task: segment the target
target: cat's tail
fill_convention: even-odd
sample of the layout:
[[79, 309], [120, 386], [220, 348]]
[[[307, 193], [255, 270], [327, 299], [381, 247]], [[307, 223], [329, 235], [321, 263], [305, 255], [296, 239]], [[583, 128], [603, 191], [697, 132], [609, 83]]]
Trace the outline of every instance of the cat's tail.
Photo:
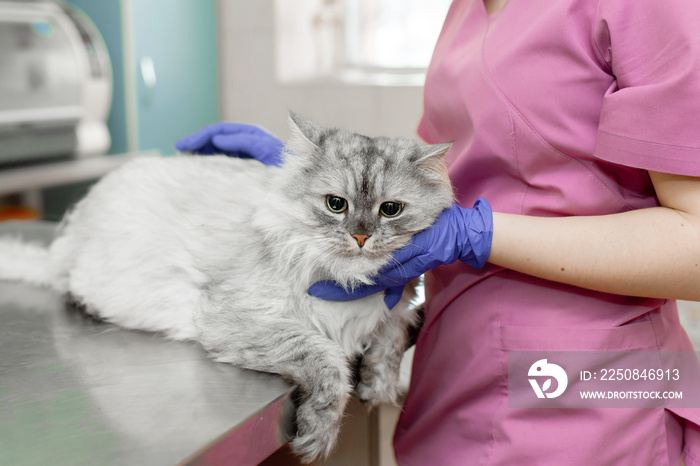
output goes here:
[[25, 242], [20, 239], [11, 237], [0, 237], [0, 280], [5, 280], [22, 281], [36, 285], [55, 287], [55, 280], [51, 264], [49, 252], [47, 247], [38, 243]]

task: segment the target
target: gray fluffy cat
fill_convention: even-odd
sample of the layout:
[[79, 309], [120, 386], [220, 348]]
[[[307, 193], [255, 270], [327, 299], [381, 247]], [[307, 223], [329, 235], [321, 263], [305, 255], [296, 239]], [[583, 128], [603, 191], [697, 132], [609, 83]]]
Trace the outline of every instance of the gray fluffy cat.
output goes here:
[[399, 362], [407, 344], [407, 327], [417, 319], [408, 305], [413, 293], [408, 285], [400, 303], [389, 312], [380, 294], [349, 302], [330, 302], [308, 296], [307, 290], [315, 281], [332, 279], [349, 287], [372, 282], [371, 278], [412, 235], [429, 226], [453, 199], [443, 160], [448, 145], [429, 146], [403, 139], [371, 138], [338, 129], [324, 129], [293, 114], [289, 117], [292, 131], [281, 169], [254, 161], [218, 156], [185, 156], [137, 159], [100, 180], [66, 219], [49, 250], [7, 239], [0, 241], [0, 278], [19, 279], [52, 287], [71, 296], [95, 316], [127, 328], [162, 332], [173, 339], [198, 341], [217, 360], [245, 368], [280, 374], [298, 386], [299, 402], [296, 413], [297, 434], [291, 446], [307, 462], [329, 454], [335, 443], [345, 405], [351, 391], [350, 360], [363, 355], [357, 390], [361, 399], [371, 405], [396, 401]]

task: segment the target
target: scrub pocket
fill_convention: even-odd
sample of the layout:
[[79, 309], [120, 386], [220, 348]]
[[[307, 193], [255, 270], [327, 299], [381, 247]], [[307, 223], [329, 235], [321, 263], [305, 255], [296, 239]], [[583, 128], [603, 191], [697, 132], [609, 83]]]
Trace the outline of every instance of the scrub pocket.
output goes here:
[[[668, 410], [661, 408], [509, 408], [506, 394], [502, 407], [496, 414], [494, 421], [494, 447], [490, 462], [494, 464], [621, 464], [652, 465], [679, 464], [683, 442], [683, 420]], [[508, 352], [515, 351], [656, 351], [659, 347], [652, 319], [645, 315], [628, 324], [612, 328], [530, 327], [522, 326], [499, 326], [505, 391], [507, 395]]]

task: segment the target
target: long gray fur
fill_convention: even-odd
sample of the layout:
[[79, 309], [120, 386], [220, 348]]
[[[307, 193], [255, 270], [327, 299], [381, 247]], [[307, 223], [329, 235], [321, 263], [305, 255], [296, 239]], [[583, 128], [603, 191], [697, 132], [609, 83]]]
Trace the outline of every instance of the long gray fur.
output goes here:
[[[50, 286], [70, 295], [90, 313], [127, 328], [162, 332], [170, 338], [200, 342], [215, 359], [245, 368], [281, 374], [298, 386], [297, 434], [291, 446], [306, 462], [328, 455], [335, 445], [345, 405], [352, 389], [349, 361], [364, 354], [357, 393], [370, 405], [397, 400], [398, 367], [407, 343], [407, 328], [417, 320], [409, 305], [414, 290], [408, 285], [399, 306], [388, 312], [380, 293], [357, 301], [333, 302], [310, 297], [306, 291], [315, 281], [332, 279], [350, 288], [366, 283], [414, 233], [428, 227], [453, 198], [443, 160], [448, 145], [429, 146], [401, 138], [371, 138], [340, 129], [327, 129], [293, 114], [289, 117], [292, 134], [287, 145], [283, 168], [265, 166], [256, 161], [217, 156], [209, 157], [186, 156], [139, 159], [108, 175], [95, 186], [66, 219], [60, 234], [48, 250], [4, 239], [0, 241], [0, 278], [20, 279]], [[383, 202], [402, 202], [404, 211], [394, 219], [381, 216], [378, 209]], [[346, 199], [349, 206], [344, 213], [332, 213], [325, 204], [328, 194]], [[363, 248], [351, 234], [368, 235]]]

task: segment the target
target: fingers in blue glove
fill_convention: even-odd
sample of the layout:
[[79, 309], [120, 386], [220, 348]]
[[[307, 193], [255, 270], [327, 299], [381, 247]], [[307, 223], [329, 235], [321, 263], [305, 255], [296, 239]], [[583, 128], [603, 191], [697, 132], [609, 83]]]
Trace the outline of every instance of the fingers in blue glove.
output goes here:
[[326, 300], [337, 301], [347, 301], [359, 299], [384, 291], [385, 291], [384, 301], [388, 308], [392, 309], [397, 305], [401, 298], [404, 289], [403, 285], [388, 288], [383, 285], [364, 285], [354, 288], [352, 292], [346, 290], [334, 281], [321, 281], [313, 284], [308, 291], [309, 295]]
[[196, 132], [177, 141], [175, 146], [178, 151], [185, 152], [192, 152], [200, 154], [210, 154], [219, 153], [231, 156], [241, 156], [254, 158], [268, 165], [278, 166], [283, 163], [282, 154], [284, 143], [264, 130], [256, 126], [238, 123], [220, 122], [208, 126]]
[[[394, 253], [392, 262], [381, 271], [379, 275], [385, 275], [391, 270], [396, 269], [400, 272], [399, 267], [391, 264], [401, 264], [403, 269], [412, 272], [403, 276], [415, 277], [442, 264], [450, 264], [458, 260], [477, 268], [483, 267], [488, 259], [490, 252], [493, 226], [492, 213], [489, 203], [484, 198], [478, 198], [472, 209], [463, 208], [455, 204], [444, 210], [430, 227], [415, 234], [408, 244]], [[399, 275], [395, 273], [392, 279], [398, 279]]]
[[196, 132], [178, 140], [175, 144], [176, 149], [183, 152], [197, 152], [210, 142], [213, 135], [223, 133], [225, 130], [225, 123], [221, 122], [205, 127]]
[[228, 154], [245, 154], [247, 157], [254, 158], [267, 165], [271, 165], [278, 166], [282, 164], [282, 158], [283, 142], [274, 143], [269, 139], [262, 139], [257, 135], [246, 133], [239, 133], [237, 134], [221, 134], [213, 136], [212, 141], [213, 146]]
[[376, 285], [361, 285], [355, 288], [351, 291], [347, 291], [337, 283], [333, 281], [322, 281], [314, 283], [307, 292], [312, 296], [328, 300], [337, 301], [346, 301], [358, 299], [366, 297], [384, 290], [387, 287]]

